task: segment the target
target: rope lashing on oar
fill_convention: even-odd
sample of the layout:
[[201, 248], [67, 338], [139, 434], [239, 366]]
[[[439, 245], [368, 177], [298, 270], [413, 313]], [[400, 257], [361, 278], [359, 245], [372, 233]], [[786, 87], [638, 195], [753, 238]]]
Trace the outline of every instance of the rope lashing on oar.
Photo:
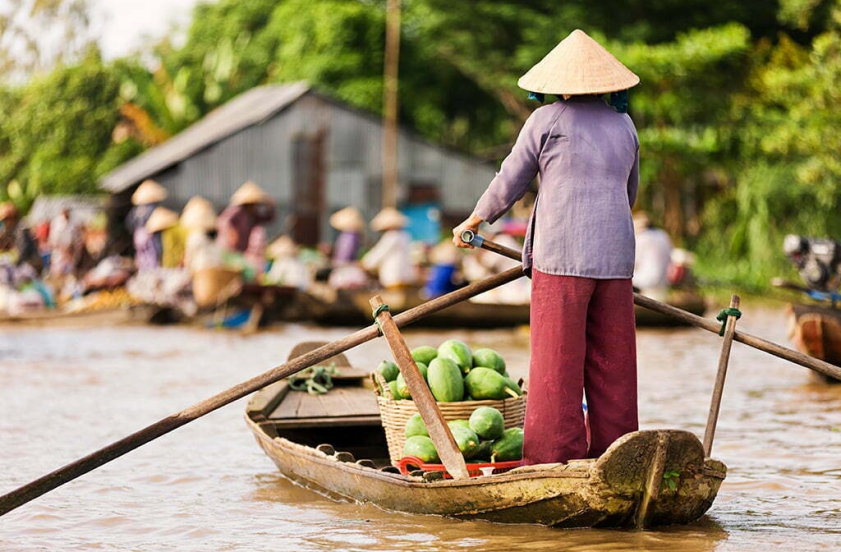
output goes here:
[[377, 308], [372, 311], [372, 315], [375, 323], [378, 329], [378, 333], [381, 337], [384, 335], [378, 316], [383, 312], [390, 312], [389, 305], [382, 303]]
[[742, 315], [741, 311], [737, 308], [727, 308], [721, 310], [715, 318], [722, 323], [719, 333], [720, 337], [724, 335], [726, 324], [727, 318], [730, 316], [734, 316], [738, 320]]

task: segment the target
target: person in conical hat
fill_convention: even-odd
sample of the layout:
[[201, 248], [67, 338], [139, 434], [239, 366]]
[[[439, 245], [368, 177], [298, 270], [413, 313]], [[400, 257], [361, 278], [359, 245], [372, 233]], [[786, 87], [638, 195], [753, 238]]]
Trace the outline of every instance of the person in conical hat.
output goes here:
[[[464, 230], [478, 231], [481, 223], [494, 223], [522, 198], [537, 175], [541, 178], [523, 249], [523, 270], [532, 277], [529, 410], [526, 414], [523, 464], [562, 463], [572, 459], [599, 457], [614, 440], [638, 428], [636, 384], [636, 342], [632, 280], [635, 243], [631, 210], [636, 198], [639, 179], [639, 143], [635, 127], [627, 112], [627, 90], [639, 83], [639, 78], [585, 32], [576, 29], [519, 80], [518, 85], [541, 101], [549, 94], [559, 96], [558, 101], [537, 108], [524, 124], [511, 151], [468, 218], [453, 230], [453, 242], [459, 247], [471, 247], [460, 239]], [[580, 399], [586, 393], [589, 410], [590, 436], [589, 443]]]
[[304, 291], [309, 285], [311, 278], [306, 266], [298, 257], [299, 248], [292, 238], [286, 235], [282, 235], [269, 245], [266, 251], [267, 255], [272, 261], [271, 267], [264, 277], [264, 282], [270, 284], [294, 287]]
[[184, 257], [184, 265], [192, 274], [203, 268], [215, 267], [222, 265], [222, 250], [215, 242], [216, 226], [216, 214], [212, 202], [200, 196], [194, 196], [187, 203], [181, 213], [180, 224], [186, 234]]
[[377, 272], [380, 283], [384, 288], [398, 288], [416, 284], [418, 277], [417, 270], [411, 257], [411, 235], [405, 229], [408, 223], [408, 218], [394, 208], [386, 207], [373, 218], [369, 226], [374, 230], [382, 233], [380, 239], [365, 255], [361, 260], [361, 264], [364, 269]]
[[[248, 249], [255, 250], [260, 248], [258, 243], [262, 237], [262, 250], [256, 253], [261, 256], [265, 253], [265, 236], [259, 236], [260, 232], [258, 228], [269, 223], [274, 218], [275, 206], [272, 197], [264, 190], [254, 182], [248, 181], [235, 191], [231, 198], [229, 206], [220, 214], [217, 220], [218, 238], [220, 244], [229, 251], [244, 252]], [[249, 247], [249, 240], [253, 241], [251, 247]]]
[[154, 211], [145, 225], [145, 229], [152, 235], [159, 235], [161, 240], [161, 251], [158, 266], [165, 268], [173, 268], [180, 267], [183, 263], [185, 248], [186, 234], [184, 229], [179, 223], [179, 217], [177, 213], [164, 207], [157, 207]]
[[357, 207], [349, 206], [333, 213], [329, 220], [331, 226], [340, 231], [333, 245], [332, 260], [334, 267], [349, 263], [356, 262], [362, 244], [365, 221]]
[[135, 253], [135, 262], [138, 270], [145, 270], [156, 268], [159, 264], [162, 247], [160, 234], [149, 233], [145, 226], [154, 211], [168, 196], [167, 190], [162, 186], [153, 180], [147, 179], [141, 183], [132, 195], [131, 200], [134, 206], [129, 212], [125, 221], [126, 227], [131, 235]]

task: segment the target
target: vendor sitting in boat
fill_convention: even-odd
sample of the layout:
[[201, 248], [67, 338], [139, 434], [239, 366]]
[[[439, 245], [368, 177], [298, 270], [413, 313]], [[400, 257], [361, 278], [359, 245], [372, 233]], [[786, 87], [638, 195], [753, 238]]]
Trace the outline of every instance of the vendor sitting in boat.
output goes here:
[[669, 273], [673, 246], [668, 234], [663, 230], [654, 226], [645, 211], [638, 211], [633, 218], [636, 246], [633, 281], [634, 286], [643, 294], [660, 301], [665, 301], [668, 292], [669, 282]]
[[272, 260], [270, 269], [263, 278], [264, 283], [273, 285], [293, 287], [303, 291], [308, 288], [311, 282], [311, 275], [305, 264], [299, 258], [299, 247], [290, 236], [282, 235], [269, 245], [267, 249], [267, 257]]
[[365, 272], [359, 265], [358, 256], [362, 246], [365, 221], [358, 209], [353, 206], [349, 206], [334, 213], [329, 220], [331, 226], [340, 232], [333, 245], [331, 259], [332, 265], [329, 272], [328, 283], [333, 289], [358, 289], [368, 287], [369, 279]]
[[168, 192], [164, 187], [152, 180], [144, 180], [132, 195], [131, 200], [134, 207], [130, 210], [126, 220], [126, 226], [132, 236], [135, 253], [135, 264], [138, 270], [147, 270], [159, 267], [161, 252], [161, 245], [160, 236], [154, 236], [148, 232], [145, 225], [158, 205], [168, 197]]
[[182, 211], [180, 219], [180, 224], [184, 229], [186, 236], [184, 256], [184, 266], [192, 273], [205, 268], [217, 267], [223, 265], [222, 250], [215, 240], [216, 232], [216, 213], [210, 201], [200, 196], [194, 196], [187, 203]]
[[382, 236], [375, 246], [362, 258], [361, 263], [364, 269], [377, 272], [379, 281], [383, 288], [399, 288], [414, 285], [418, 279], [416, 270], [411, 257], [411, 235], [404, 229], [408, 224], [408, 218], [394, 208], [388, 207], [378, 213], [370, 223], [371, 230], [382, 232]]

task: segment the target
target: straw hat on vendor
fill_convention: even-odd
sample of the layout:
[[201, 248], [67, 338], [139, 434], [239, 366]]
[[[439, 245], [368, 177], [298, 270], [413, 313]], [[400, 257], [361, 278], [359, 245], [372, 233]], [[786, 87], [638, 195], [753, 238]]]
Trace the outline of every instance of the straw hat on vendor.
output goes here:
[[270, 259], [293, 257], [297, 256], [299, 248], [292, 238], [286, 235], [282, 235], [270, 244], [269, 245], [266, 250], [266, 256]]
[[213, 230], [216, 224], [216, 214], [212, 204], [209, 200], [199, 196], [193, 196], [187, 203], [182, 211], [180, 219], [180, 224], [185, 228], [191, 231], [198, 231], [207, 232]]
[[165, 200], [168, 196], [168, 191], [158, 183], [151, 179], [147, 179], [140, 184], [131, 197], [131, 201], [133, 205], [145, 205], [157, 203]]
[[542, 102], [546, 95], [566, 96], [607, 94], [626, 91], [641, 82], [639, 77], [631, 71], [602, 46], [583, 31], [575, 30], [539, 62], [518, 80], [518, 86], [532, 94], [531, 95]]
[[379, 212], [371, 221], [370, 225], [371, 229], [377, 232], [384, 232], [390, 230], [395, 230], [404, 228], [408, 225], [409, 219], [395, 208], [390, 207], [386, 207]]
[[[599, 457], [617, 438], [638, 429], [636, 342], [633, 288], [635, 240], [631, 212], [639, 185], [639, 138], [628, 111], [628, 90], [641, 81], [637, 76], [584, 31], [574, 30], [517, 81], [519, 86], [542, 104], [552, 94], [558, 100], [536, 108], [526, 121], [512, 149], [470, 216], [453, 230], [453, 242], [460, 247], [472, 247], [461, 239], [463, 232], [500, 219], [539, 176], [540, 184], [524, 243], [523, 268], [532, 278], [529, 405], [524, 425], [523, 465], [562, 463], [575, 459]], [[581, 405], [581, 397], [586, 395], [589, 409], [589, 440]]]
[[357, 208], [352, 206], [348, 206], [332, 214], [329, 220], [331, 227], [342, 232], [361, 232], [365, 226], [365, 222], [363, 216]]
[[275, 202], [268, 192], [252, 181], [247, 181], [235, 191], [231, 197], [229, 205], [220, 214], [217, 220], [218, 238], [220, 243], [226, 250], [244, 253], [249, 249], [253, 255], [255, 263], [260, 263], [264, 256], [265, 250], [265, 233], [262, 227], [273, 220], [275, 213]]
[[247, 181], [237, 189], [231, 197], [229, 205], [267, 204], [273, 204], [274, 202], [271, 196], [263, 189], [253, 181]]
[[179, 218], [176, 212], [164, 207], [157, 207], [152, 214], [146, 223], [145, 227], [147, 231], [151, 233], [160, 232], [173, 227], [179, 223]]

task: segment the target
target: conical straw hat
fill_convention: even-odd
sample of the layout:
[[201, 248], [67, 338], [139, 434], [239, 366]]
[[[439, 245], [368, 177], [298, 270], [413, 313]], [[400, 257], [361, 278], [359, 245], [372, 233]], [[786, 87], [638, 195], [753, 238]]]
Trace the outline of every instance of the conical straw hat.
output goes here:
[[298, 252], [298, 248], [293, 239], [286, 235], [282, 235], [269, 245], [266, 251], [267, 257], [272, 259], [295, 256]]
[[365, 225], [364, 219], [359, 210], [353, 206], [349, 206], [333, 213], [329, 220], [330, 225], [337, 230], [347, 232], [359, 232], [364, 229]]
[[640, 78], [621, 63], [603, 47], [581, 30], [575, 30], [538, 63], [519, 79], [518, 86], [530, 92], [559, 95], [579, 95], [607, 93], [629, 89], [639, 83]]
[[216, 213], [210, 201], [200, 196], [194, 196], [188, 201], [183, 210], [180, 218], [180, 222], [183, 227], [192, 230], [201, 230], [206, 231], [211, 230], [215, 227], [216, 221]]
[[370, 224], [371, 229], [378, 232], [391, 229], [402, 228], [408, 224], [408, 218], [394, 208], [388, 207], [379, 212], [372, 220]]
[[255, 183], [252, 181], [246, 181], [231, 197], [230, 204], [235, 205], [242, 205], [258, 203], [271, 203], [272, 200], [268, 193]]
[[137, 205], [142, 205], [160, 202], [168, 197], [168, 193], [165, 188], [153, 180], [147, 179], [140, 184], [131, 197], [132, 204]]
[[158, 206], [152, 213], [152, 214], [145, 224], [146, 231], [153, 233], [162, 231], [174, 226], [179, 222], [178, 214], [173, 211], [164, 207]]

